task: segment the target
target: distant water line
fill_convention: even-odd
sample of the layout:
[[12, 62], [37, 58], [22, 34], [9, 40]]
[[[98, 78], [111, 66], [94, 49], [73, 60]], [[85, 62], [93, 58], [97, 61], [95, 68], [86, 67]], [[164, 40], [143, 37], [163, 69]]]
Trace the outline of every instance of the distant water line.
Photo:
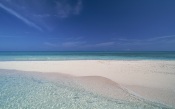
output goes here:
[[0, 61], [54, 61], [71, 60], [175, 60], [175, 52], [171, 51], [172, 52], [165, 51], [167, 52], [0, 52]]

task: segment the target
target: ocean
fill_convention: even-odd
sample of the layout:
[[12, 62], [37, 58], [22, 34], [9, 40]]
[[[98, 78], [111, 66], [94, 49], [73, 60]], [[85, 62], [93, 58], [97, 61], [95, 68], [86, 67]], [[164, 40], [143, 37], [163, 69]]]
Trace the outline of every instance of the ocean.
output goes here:
[[175, 52], [171, 51], [168, 51], [164, 52], [0, 52], [0, 61], [55, 61], [72, 60], [175, 60]]

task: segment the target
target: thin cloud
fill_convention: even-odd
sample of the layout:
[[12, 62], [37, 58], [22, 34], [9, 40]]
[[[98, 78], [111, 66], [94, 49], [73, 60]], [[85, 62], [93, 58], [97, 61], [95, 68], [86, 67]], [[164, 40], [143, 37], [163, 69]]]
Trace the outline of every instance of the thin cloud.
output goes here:
[[59, 47], [57, 46], [59, 45], [55, 44], [48, 42], [44, 42], [44, 45], [51, 47]]
[[70, 42], [65, 42], [61, 45], [64, 47], [74, 47], [82, 45], [86, 43], [85, 41], [74, 41]]
[[0, 35], [0, 38], [25, 38], [27, 36], [13, 36], [9, 35], [11, 36], [4, 35]]
[[156, 37], [148, 39], [148, 41], [152, 41], [157, 40], [169, 38], [175, 38], [175, 35], [171, 35], [167, 36], [164, 36]]
[[[101, 49], [107, 48], [111, 49], [115, 49], [113, 50], [118, 49], [127, 50], [127, 51], [132, 49], [133, 48], [138, 47], [138, 49], [140, 49], [144, 47], [145, 48], [149, 49], [149, 48], [151, 45], [153, 49], [154, 47], [154, 45], [159, 44], [164, 45], [165, 43], [165, 45], [169, 44], [170, 45], [175, 42], [175, 35], [171, 35], [169, 36], [163, 36], [151, 38], [143, 39], [144, 40], [138, 39], [127, 39], [121, 38], [114, 40], [98, 43], [91, 43], [84, 40], [83, 41], [81, 37], [80, 36], [80, 40], [69, 41], [65, 41], [61, 43], [57, 42], [58, 43], [45, 43], [45, 45], [52, 47], [62, 48], [67, 49], [71, 48], [78, 49], [98, 49], [96, 48]], [[70, 40], [73, 40], [72, 37]]]
[[41, 31], [42, 31], [42, 28], [41, 28], [34, 23], [25, 18], [13, 10], [5, 6], [1, 3], [0, 4], [0, 8], [1, 8], [5, 10], [9, 13], [13, 15], [19, 19], [21, 20], [28, 25], [37, 29]]
[[106, 42], [102, 43], [99, 43], [94, 46], [101, 47], [105, 47], [112, 46], [116, 43], [114, 42]]
[[53, 30], [55, 26], [55, 23], [52, 22], [58, 21], [57, 22], [74, 15], [79, 15], [83, 7], [82, 0], [3, 0], [1, 1], [0, 2], [0, 7], [24, 22], [28, 25], [37, 29], [41, 31], [42, 30], [44, 29], [49, 30]]
[[58, 43], [44, 42], [44, 45], [51, 47], [59, 47], [68, 48], [73, 47], [82, 46], [87, 43], [84, 41], [72, 41], [70, 42], [64, 42], [60, 43], [56, 42]]
[[82, 0], [78, 0], [77, 4], [74, 9], [74, 14], [78, 15], [78, 13], [79, 15], [82, 9]]
[[170, 35], [168, 36], [162, 36], [150, 38], [144, 39], [129, 39], [123, 38], [115, 39], [116, 41], [124, 43], [133, 44], [139, 44], [143, 43], [141, 44], [150, 43], [157, 43], [164, 42], [168, 42], [175, 38], [175, 35]]
[[67, 2], [63, 1], [65, 2], [58, 1], [54, 2], [56, 3], [56, 7], [55, 8], [56, 12], [55, 16], [61, 18], [66, 18], [70, 16], [71, 15], [78, 15], [80, 12], [82, 8], [82, 1], [80, 0], [78, 0], [76, 4], [73, 6], [70, 4], [68, 3], [70, 2]]

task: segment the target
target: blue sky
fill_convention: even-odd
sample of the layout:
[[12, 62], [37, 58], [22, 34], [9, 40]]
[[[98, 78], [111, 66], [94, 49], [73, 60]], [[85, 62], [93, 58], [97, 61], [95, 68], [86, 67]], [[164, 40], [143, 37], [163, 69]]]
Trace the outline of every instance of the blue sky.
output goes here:
[[0, 0], [0, 51], [174, 51], [175, 49], [175, 1], [173, 0], [105, 0]]

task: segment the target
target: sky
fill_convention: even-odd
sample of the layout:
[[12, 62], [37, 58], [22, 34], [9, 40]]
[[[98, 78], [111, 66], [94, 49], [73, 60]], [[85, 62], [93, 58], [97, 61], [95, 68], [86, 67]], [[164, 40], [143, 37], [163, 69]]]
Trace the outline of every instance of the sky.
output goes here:
[[0, 0], [0, 51], [175, 51], [175, 0]]

